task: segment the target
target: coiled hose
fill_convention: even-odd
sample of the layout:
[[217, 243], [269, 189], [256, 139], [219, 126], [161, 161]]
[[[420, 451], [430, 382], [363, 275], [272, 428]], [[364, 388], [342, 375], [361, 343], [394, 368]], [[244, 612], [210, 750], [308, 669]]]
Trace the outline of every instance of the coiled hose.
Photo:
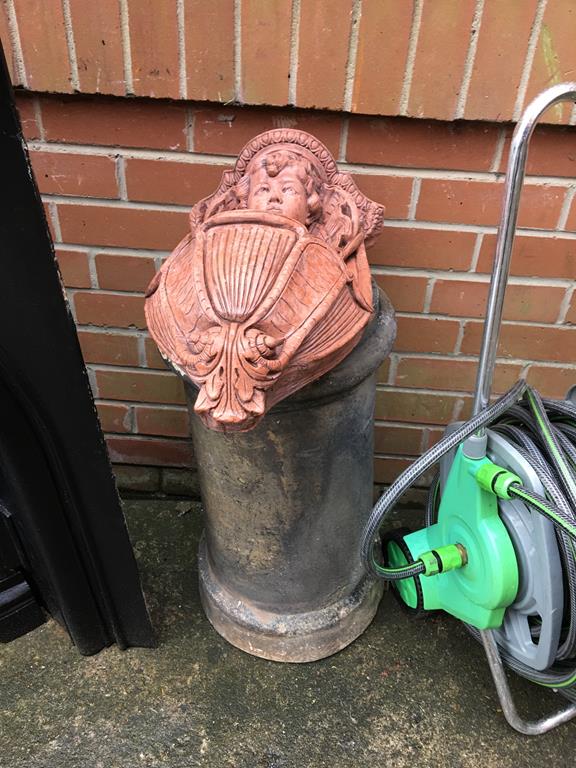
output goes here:
[[[521, 676], [546, 687], [561, 689], [565, 696], [576, 702], [576, 406], [566, 401], [542, 400], [538, 393], [521, 380], [500, 399], [442, 440], [410, 466], [385, 492], [377, 502], [366, 525], [363, 536], [362, 555], [366, 567], [376, 577], [394, 581], [424, 572], [424, 564], [418, 561], [402, 569], [389, 569], [380, 564], [375, 556], [379, 530], [398, 501], [407, 489], [446, 454], [480, 429], [488, 426], [506, 438], [537, 473], [545, 489], [546, 499], [518, 485], [512, 485], [508, 491], [554, 523], [563, 570], [565, 601], [562, 634], [554, 663], [546, 671], [536, 671], [500, 649], [504, 662]], [[439, 498], [439, 475], [431, 485], [426, 508], [426, 526], [435, 523]], [[480, 633], [473, 627], [466, 625], [473, 636], [480, 641]], [[535, 626], [534, 637], [539, 632]]]

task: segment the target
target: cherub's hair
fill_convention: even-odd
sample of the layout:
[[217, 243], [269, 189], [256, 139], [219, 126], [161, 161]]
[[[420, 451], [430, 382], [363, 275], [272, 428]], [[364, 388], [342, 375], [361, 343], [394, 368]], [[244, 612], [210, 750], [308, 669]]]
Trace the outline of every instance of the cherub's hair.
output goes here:
[[[265, 169], [268, 176], [272, 178], [276, 176], [288, 167], [293, 167], [298, 177], [306, 189], [308, 213], [306, 223], [307, 227], [319, 220], [322, 212], [324, 183], [315, 165], [299, 153], [284, 149], [262, 154], [253, 161], [253, 167]], [[238, 208], [246, 208], [250, 189], [250, 173], [246, 173], [236, 185], [234, 190], [239, 203]]]

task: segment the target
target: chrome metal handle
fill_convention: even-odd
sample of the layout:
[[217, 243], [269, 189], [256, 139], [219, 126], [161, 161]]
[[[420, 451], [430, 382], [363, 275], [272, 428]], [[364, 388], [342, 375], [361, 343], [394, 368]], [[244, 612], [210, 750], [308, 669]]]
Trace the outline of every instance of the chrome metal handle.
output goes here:
[[576, 82], [567, 82], [553, 86], [539, 94], [526, 108], [513, 134], [505, 182], [504, 198], [501, 218], [499, 227], [488, 301], [474, 397], [473, 416], [485, 408], [489, 401], [491, 390], [500, 330], [505, 293], [508, 279], [511, 254], [515, 235], [520, 197], [525, 171], [529, 140], [540, 117], [548, 108], [559, 102], [566, 101], [576, 101]]

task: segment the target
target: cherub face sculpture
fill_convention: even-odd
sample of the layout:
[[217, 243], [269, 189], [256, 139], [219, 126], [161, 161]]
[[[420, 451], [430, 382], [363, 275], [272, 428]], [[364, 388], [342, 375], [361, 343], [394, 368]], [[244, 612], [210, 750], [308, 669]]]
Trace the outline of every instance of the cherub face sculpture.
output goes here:
[[275, 177], [270, 177], [266, 170], [262, 168], [255, 173], [251, 183], [251, 188], [248, 200], [248, 208], [252, 210], [266, 211], [281, 214], [305, 224], [308, 216], [308, 210], [306, 194], [304, 185], [289, 168], [282, 171]]
[[308, 226], [321, 212], [320, 195], [322, 183], [315, 168], [294, 152], [273, 150], [258, 157], [258, 162], [254, 163], [247, 174], [249, 189], [246, 205], [247, 209], [279, 213]]
[[199, 388], [194, 410], [208, 427], [221, 431], [243, 431], [253, 428], [271, 406], [328, 371], [352, 351], [372, 313], [372, 290], [363, 241], [374, 238], [382, 228], [383, 208], [364, 197], [350, 177], [339, 173], [328, 149], [307, 133], [280, 129], [259, 135], [241, 151], [234, 170], [226, 172], [216, 193], [194, 205], [190, 216], [191, 230], [152, 281], [147, 294], [146, 313], [149, 328], [161, 352], [175, 370]]

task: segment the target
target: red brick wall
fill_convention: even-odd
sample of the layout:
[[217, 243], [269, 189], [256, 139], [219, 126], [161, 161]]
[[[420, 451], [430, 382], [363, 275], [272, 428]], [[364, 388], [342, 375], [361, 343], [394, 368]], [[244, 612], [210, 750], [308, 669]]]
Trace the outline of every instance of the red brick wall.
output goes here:
[[[516, 119], [529, 98], [551, 84], [574, 77], [574, 41], [576, 37], [576, 8], [573, 0], [266, 0], [66, 0], [0, 0], [0, 31], [15, 84], [30, 90], [61, 93], [95, 93], [256, 105], [260, 104], [338, 110], [361, 114], [425, 118], [500, 121]], [[559, 105], [546, 115], [548, 122], [575, 122], [576, 114], [570, 106]]]
[[[311, 131], [324, 141], [365, 193], [387, 206], [387, 229], [370, 253], [374, 274], [397, 308], [399, 335], [394, 351], [379, 375], [376, 422], [376, 480], [386, 482], [438, 438], [445, 423], [468, 413], [474, 377], [511, 127], [487, 122], [444, 122], [290, 109], [226, 106], [179, 101], [94, 97], [20, 94], [18, 102], [36, 176], [43, 198], [113, 462], [179, 467], [191, 461], [181, 381], [166, 370], [144, 327], [143, 291], [153, 272], [186, 230], [189, 205], [210, 192], [245, 142], [261, 130], [287, 125]], [[538, 130], [533, 141], [508, 294], [496, 382], [497, 392], [508, 388], [522, 373], [546, 395], [561, 397], [576, 380], [576, 201], [576, 135], [573, 128], [549, 126]]]
[[[142, 292], [154, 271], [186, 230], [189, 205], [211, 192], [241, 146], [261, 130], [291, 125], [318, 135], [369, 196], [387, 205], [387, 228], [370, 255], [375, 276], [397, 307], [399, 334], [395, 350], [379, 375], [376, 433], [376, 478], [385, 483], [438, 437], [445, 422], [466, 414], [470, 402], [511, 128], [529, 99], [546, 86], [574, 77], [576, 10], [573, 0], [283, 0], [161, 0], [42, 0], [0, 0], [0, 34], [18, 94], [21, 115], [113, 461], [176, 468], [191, 462], [182, 386], [164, 366], [145, 329]], [[496, 382], [499, 392], [523, 374], [547, 395], [561, 397], [576, 380], [576, 182], [576, 109], [562, 104], [544, 115], [549, 126], [538, 131], [533, 141], [508, 294]]]

